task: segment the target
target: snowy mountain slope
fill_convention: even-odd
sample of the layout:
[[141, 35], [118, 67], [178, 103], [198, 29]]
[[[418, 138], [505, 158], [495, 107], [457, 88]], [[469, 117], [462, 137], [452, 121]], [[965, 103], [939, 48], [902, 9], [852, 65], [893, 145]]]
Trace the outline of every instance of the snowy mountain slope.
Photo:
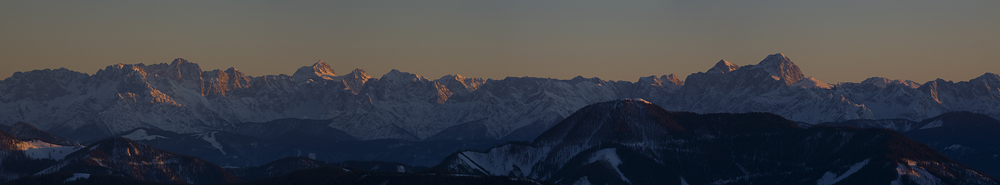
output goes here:
[[241, 180], [215, 164], [210, 163], [194, 157], [180, 155], [143, 145], [124, 138], [110, 138], [95, 143], [69, 155], [58, 163], [37, 173], [41, 175], [65, 171], [77, 173], [114, 175], [149, 181], [186, 184], [205, 183], [237, 182]]
[[0, 183], [36, 173], [64, 158], [64, 156], [83, 147], [78, 146], [65, 146], [32, 139], [23, 141], [8, 133], [0, 131]]
[[551, 180], [560, 184], [593, 183], [602, 184], [741, 184], [832, 184], [836, 183], [857, 184], [917, 184], [922, 180], [938, 181], [947, 184], [997, 184], [996, 180], [954, 162], [930, 148], [889, 130], [828, 127], [800, 128], [793, 122], [772, 114], [760, 113], [736, 114], [699, 114], [667, 111], [643, 100], [625, 99], [599, 103], [587, 106], [545, 132], [531, 143], [510, 143], [483, 151], [466, 151], [453, 154], [435, 168], [469, 174], [508, 175]]
[[1000, 141], [1000, 136], [995, 135], [1000, 132], [1000, 121], [985, 115], [968, 112], [950, 112], [921, 121], [895, 120], [855, 120], [840, 122], [825, 123], [821, 125], [842, 126], [849, 126], [863, 128], [885, 128], [895, 130], [912, 139], [926, 144], [952, 159], [991, 176], [996, 177], [1000, 176]]
[[[470, 138], [465, 140], [435, 140], [417, 141], [393, 139], [367, 140], [349, 140], [338, 137], [343, 135], [324, 135], [329, 133], [322, 130], [307, 130], [313, 128], [333, 129], [315, 125], [319, 120], [306, 120], [284, 119], [260, 124], [273, 124], [272, 126], [256, 127], [248, 127], [247, 131], [253, 135], [223, 131], [215, 131], [207, 133], [192, 133], [182, 134], [150, 128], [141, 128], [119, 134], [114, 136], [126, 138], [142, 144], [183, 155], [194, 156], [219, 165], [241, 167], [262, 165], [269, 162], [287, 157], [308, 156], [316, 160], [331, 161], [382, 161], [404, 163], [409, 165], [432, 166], [454, 151], [468, 149], [484, 149], [502, 142], [497, 140], [479, 140]], [[262, 128], [273, 128], [267, 132], [259, 132]]]
[[92, 140], [140, 128], [154, 128], [179, 133], [206, 133], [237, 128], [246, 123], [259, 123], [288, 118], [328, 120], [327, 125], [360, 140], [389, 139], [424, 140], [430, 138], [466, 138], [473, 135], [485, 138], [512, 140], [530, 140], [576, 110], [588, 104], [622, 98], [643, 98], [669, 110], [708, 113], [770, 112], [797, 121], [813, 123], [859, 119], [881, 119], [896, 118], [920, 120], [951, 111], [970, 111], [1000, 118], [1000, 76], [990, 73], [965, 82], [937, 80], [921, 84], [910, 81], [871, 78], [860, 83], [828, 84], [804, 74], [788, 57], [779, 53], [767, 57], [758, 64], [741, 66], [722, 60], [705, 73], [693, 73], [683, 80], [675, 75], [641, 77], [637, 82], [615, 81], [579, 77], [567, 80], [525, 77], [510, 77], [503, 79], [485, 79], [450, 75], [433, 80], [418, 75], [394, 70], [375, 79], [359, 68], [340, 77], [324, 61], [302, 67], [292, 75], [247, 76], [235, 69], [203, 71], [197, 64], [179, 58], [168, 64], [120, 64], [109, 66], [92, 75], [62, 69], [19, 72], [0, 82], [0, 125], [12, 125], [21, 121], [33, 123], [38, 128], [74, 141]]

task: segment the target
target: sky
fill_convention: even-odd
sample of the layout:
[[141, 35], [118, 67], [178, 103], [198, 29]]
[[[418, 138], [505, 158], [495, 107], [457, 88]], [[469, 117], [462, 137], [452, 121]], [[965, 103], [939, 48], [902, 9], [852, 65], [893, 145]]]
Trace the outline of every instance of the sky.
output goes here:
[[633, 81], [643, 76], [673, 74], [684, 76], [709, 69], [722, 58], [739, 65], [756, 64], [769, 54], [783, 53], [799, 66], [805, 74], [829, 83], [856, 82], [875, 76], [923, 82], [939, 78], [964, 82], [988, 72], [1000, 74], [1000, 0], [955, 1], [895, 0], [793, 1], [700, 1], [686, 0], [630, 1], [488, 0], [466, 1], [256, 1], [112, 1], [0, 1], [0, 78], [7, 78], [15, 72], [62, 67], [91, 74], [110, 65], [121, 63], [169, 63], [175, 58], [184, 58], [201, 66], [202, 70], [236, 68], [249, 75], [292, 74], [298, 68], [322, 60], [330, 64], [339, 76], [360, 67], [376, 78], [395, 68], [434, 79], [448, 74], [497, 79], [526, 76], [568, 79], [577, 76]]

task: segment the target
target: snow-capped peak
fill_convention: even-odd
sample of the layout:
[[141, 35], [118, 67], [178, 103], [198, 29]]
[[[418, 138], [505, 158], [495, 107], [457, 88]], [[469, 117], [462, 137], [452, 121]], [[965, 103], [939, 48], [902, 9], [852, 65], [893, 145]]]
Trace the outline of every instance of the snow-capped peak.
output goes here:
[[977, 81], [981, 81], [990, 83], [995, 84], [1000, 83], [1000, 75], [992, 73], [986, 73], [972, 80], [970, 80], [970, 82], [974, 80]]
[[665, 75], [660, 78], [664, 79], [670, 82], [675, 85], [684, 85], [684, 82], [674, 74], [668, 74], [670, 75]]
[[784, 80], [787, 85], [793, 84], [805, 78], [798, 66], [793, 63], [790, 59], [781, 53], [778, 53], [767, 56], [766, 58], [756, 65], [748, 66], [752, 69], [761, 69], [768, 72], [774, 79], [779, 80]]
[[304, 81], [309, 79], [318, 77], [322, 79], [331, 80], [336, 76], [334, 72], [327, 63], [326, 63], [321, 60], [310, 66], [304, 66], [297, 70], [292, 76], [296, 81]]
[[465, 79], [465, 77], [458, 74], [453, 74], [455, 75], [449, 74], [440, 78], [439, 80], [447, 80], [445, 79], [452, 80], [452, 79], [454, 80], [461, 81]]
[[352, 91], [352, 93], [357, 94], [359, 93], [361, 89], [368, 80], [372, 78], [362, 69], [357, 68], [350, 73], [344, 76], [342, 76], [341, 80], [344, 84], [346, 88]]
[[[143, 71], [162, 76], [175, 80], [179, 82], [186, 81], [196, 81], [200, 79], [202, 71], [199, 65], [195, 63], [190, 62], [182, 58], [175, 58], [170, 64], [166, 64], [162, 63], [148, 66], [144, 67]], [[134, 65], [130, 67], [134, 70], [139, 71]], [[142, 65], [137, 66], [142, 68]]]
[[228, 74], [232, 74], [238, 72], [239, 72], [239, 70], [233, 67], [228, 68], [227, 70], [223, 71]]
[[350, 73], [346, 75], [342, 76], [345, 80], [346, 81], [358, 80], [365, 81], [372, 78], [371, 76], [367, 75], [366, 71], [360, 68], [357, 68]]
[[479, 86], [486, 82], [481, 78], [467, 78], [458, 74], [450, 74], [433, 81], [443, 84], [451, 91], [454, 92], [469, 92], [477, 90]]
[[894, 80], [882, 77], [871, 77], [861, 82], [861, 84], [869, 84], [874, 85], [880, 88], [884, 88], [888, 86], [889, 85], [893, 84], [906, 86], [912, 88], [917, 88], [921, 85], [919, 83], [908, 80]]
[[825, 83], [815, 78], [811, 77], [806, 77], [808, 78], [803, 79], [796, 83], [792, 84], [792, 86], [796, 86], [804, 88], [816, 88], [829, 89], [833, 87], [833, 85]]
[[725, 60], [720, 60], [716, 65], [707, 71], [707, 73], [724, 73], [734, 71], [740, 68], [740, 66], [736, 65]]
[[679, 86], [684, 84], [684, 82], [680, 80], [677, 76], [673, 74], [668, 74], [670, 75], [663, 75], [658, 77], [654, 75], [646, 77], [641, 77], [638, 82], [639, 83], [644, 85], [648, 85], [660, 87], [669, 86]]
[[421, 81], [428, 81], [427, 79], [419, 75], [414, 74], [406, 72], [402, 72], [396, 69], [392, 69], [391, 71], [384, 75], [379, 79], [382, 81], [391, 82], [395, 82], [414, 81], [412, 82]]
[[178, 66], [184, 64], [191, 63], [185, 59], [181, 58], [177, 58], [173, 60], [170, 65], [173, 66]]

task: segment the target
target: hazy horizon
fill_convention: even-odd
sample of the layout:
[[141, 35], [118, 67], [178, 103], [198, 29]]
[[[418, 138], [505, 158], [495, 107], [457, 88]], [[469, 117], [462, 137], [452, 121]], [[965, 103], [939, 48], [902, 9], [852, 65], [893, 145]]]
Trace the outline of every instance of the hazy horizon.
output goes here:
[[870, 77], [910, 80], [921, 83], [939, 78], [954, 81], [966, 81], [986, 73], [1000, 73], [1000, 61], [994, 56], [1000, 46], [1000, 1], [907, 1], [903, 3], [855, 1], [827, 2], [770, 1], [760, 2], [727, 1], [723, 2], [653, 1], [626, 2], [582, 1], [487, 1], [465, 2], [437, 1], [286, 2], [242, 1], [119, 2], [115, 1], [61, 2], [0, 2], [0, 20], [5, 27], [0, 39], [0, 78], [6, 78], [18, 71], [65, 68], [90, 74], [116, 63], [168, 63], [175, 58], [184, 58], [201, 66], [203, 70], [236, 68], [250, 76], [289, 74], [318, 60], [326, 61], [340, 76], [360, 67], [376, 78], [394, 68], [434, 79], [449, 74], [458, 74], [468, 77], [502, 79], [509, 76], [568, 79], [578, 76], [615, 80], [636, 81], [639, 77], [672, 74], [682, 76], [707, 70], [721, 58], [741, 66], [757, 63], [769, 54], [783, 53], [800, 67], [804, 74], [832, 84], [840, 82], [859, 82]]

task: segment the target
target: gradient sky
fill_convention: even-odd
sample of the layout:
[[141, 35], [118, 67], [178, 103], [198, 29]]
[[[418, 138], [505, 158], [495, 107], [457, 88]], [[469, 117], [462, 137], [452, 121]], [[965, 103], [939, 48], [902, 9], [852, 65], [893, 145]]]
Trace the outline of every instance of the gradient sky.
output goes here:
[[924, 82], [938, 78], [963, 82], [987, 72], [1000, 73], [1000, 0], [964, 1], [868, 1], [586, 1], [491, 0], [463, 1], [239, 1], [1, 1], [0, 9], [0, 79], [19, 71], [63, 67], [91, 74], [106, 66], [121, 63], [168, 63], [175, 58], [184, 58], [201, 65], [203, 70], [236, 68], [250, 75], [290, 74], [300, 67], [324, 59], [340, 76], [356, 68], [364, 68], [372, 77], [379, 77], [393, 68], [435, 79], [448, 74], [499, 79], [509, 76], [528, 76], [567, 79], [580, 75], [605, 79], [636, 81], [640, 76], [675, 74], [683, 76], [708, 69], [722, 58], [739, 65], [756, 64], [767, 55], [780, 52], [792, 59], [807, 74], [828, 83], [857, 82], [875, 76]]

